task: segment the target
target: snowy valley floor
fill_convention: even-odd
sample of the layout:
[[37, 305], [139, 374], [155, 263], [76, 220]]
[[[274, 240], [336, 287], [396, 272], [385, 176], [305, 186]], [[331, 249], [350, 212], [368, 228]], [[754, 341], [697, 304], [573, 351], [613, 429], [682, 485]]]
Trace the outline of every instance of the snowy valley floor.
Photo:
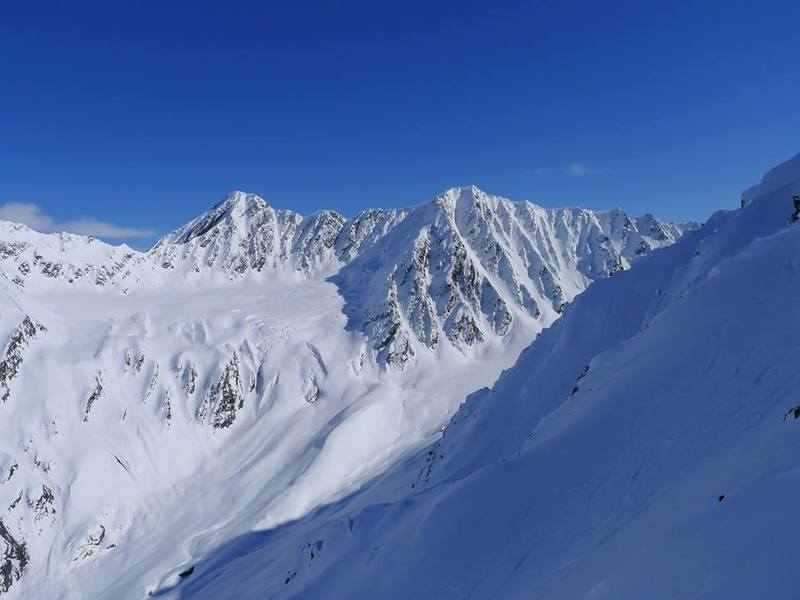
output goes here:
[[[27, 406], [16, 420], [2, 423], [2, 446], [10, 454], [31, 436], [40, 455], [52, 460], [59, 478], [47, 484], [67, 492], [68, 500], [57, 506], [59, 526], [46, 579], [27, 589], [31, 597], [138, 597], [236, 535], [296, 518], [316, 506], [336, 499], [383, 470], [401, 454], [431, 438], [470, 391], [491, 383], [529, 341], [534, 327], [517, 330], [499, 345], [486, 344], [480, 370], [456, 351], [417, 366], [412, 372], [391, 374], [358, 360], [364, 336], [346, 331], [341, 299], [334, 284], [323, 281], [267, 281], [198, 289], [189, 286], [133, 292], [126, 296], [86, 292], [25, 295], [26, 310], [36, 321], [47, 324], [48, 332], [32, 345], [25, 357], [28, 368], [14, 385], [35, 397], [62, 398], [62, 402]], [[208, 429], [198, 429], [190, 405], [172, 401], [168, 425], [164, 420], [163, 392], [172, 384], [164, 372], [177, 371], [190, 359], [199, 373], [207, 373], [234, 350], [244, 348], [259, 358], [253, 392], [237, 416], [237, 428], [208, 435]], [[104, 391], [83, 420], [85, 404], [62, 394], [62, 390], [86, 389], [87, 397], [97, 369], [102, 369]], [[101, 524], [106, 531], [102, 545], [85, 557], [86, 535]], [[319, 392], [311, 404], [304, 396], [311, 375]], [[34, 435], [44, 423], [58, 430], [58, 435]], [[68, 360], [76, 366], [69, 370], [56, 368]]]

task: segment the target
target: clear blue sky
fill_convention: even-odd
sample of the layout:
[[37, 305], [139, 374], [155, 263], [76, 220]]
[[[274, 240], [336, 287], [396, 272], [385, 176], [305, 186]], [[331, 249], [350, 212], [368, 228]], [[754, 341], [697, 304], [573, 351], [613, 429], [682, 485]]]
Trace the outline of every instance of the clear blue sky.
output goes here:
[[740, 192], [768, 168], [800, 150], [800, 2], [651, 2], [647, 1], [433, 2], [66, 2], [6, 0], [0, 22], [0, 203], [32, 204], [49, 226], [89, 219], [163, 233], [208, 208], [229, 190], [242, 189], [260, 194], [274, 205], [306, 213], [329, 207], [351, 215], [363, 207], [417, 204], [454, 185], [476, 184], [487, 191], [548, 206], [621, 207], [634, 213], [650, 212], [673, 219], [704, 219], [716, 208], [736, 206]]

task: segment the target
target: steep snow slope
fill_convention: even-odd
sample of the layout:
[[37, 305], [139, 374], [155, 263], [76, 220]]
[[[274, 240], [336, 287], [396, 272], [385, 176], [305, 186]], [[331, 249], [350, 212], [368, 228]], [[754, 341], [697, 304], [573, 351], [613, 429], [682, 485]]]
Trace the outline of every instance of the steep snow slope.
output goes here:
[[192, 577], [171, 582], [159, 592], [163, 597], [484, 598], [796, 598], [800, 582], [793, 565], [800, 538], [794, 500], [800, 495], [800, 372], [794, 362], [800, 327], [795, 311], [800, 293], [800, 225], [791, 222], [793, 194], [800, 193], [800, 155], [764, 179], [767, 184], [739, 211], [716, 214], [705, 226], [626, 273], [595, 284], [502, 375], [494, 387], [473, 394], [452, 419], [438, 441], [414, 454], [358, 493], [275, 530], [241, 536], [194, 565]]
[[492, 382], [571, 298], [591, 282], [627, 267], [639, 255], [673, 242], [683, 229], [648, 218], [630, 219], [620, 212], [550, 211], [489, 196], [474, 188], [455, 188], [428, 204], [397, 211], [369, 210], [350, 220], [327, 210], [308, 217], [273, 209], [257, 196], [236, 193], [143, 253], [78, 236], [45, 236], [16, 225], [2, 224], [5, 250], [0, 255], [0, 334], [7, 340], [0, 365], [0, 590], [14, 597], [138, 597], [184, 565], [237, 535], [297, 518], [358, 488], [405, 452], [432, 438], [468, 393]]

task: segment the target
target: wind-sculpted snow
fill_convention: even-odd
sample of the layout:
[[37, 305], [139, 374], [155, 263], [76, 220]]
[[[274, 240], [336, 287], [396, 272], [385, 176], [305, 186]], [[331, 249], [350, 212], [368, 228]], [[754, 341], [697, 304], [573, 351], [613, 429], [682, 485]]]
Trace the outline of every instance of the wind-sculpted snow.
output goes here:
[[[276, 527], [354, 491], [405, 453], [431, 439], [471, 391], [490, 384], [587, 284], [628, 268], [639, 255], [672, 243], [684, 229], [649, 218], [631, 220], [620, 211], [548, 210], [487, 195], [475, 188], [454, 188], [429, 203], [401, 210], [368, 210], [350, 219], [328, 210], [306, 217], [270, 206], [258, 196], [237, 192], [192, 222], [165, 236], [147, 253], [68, 234], [43, 235], [20, 225], [0, 223], [0, 495], [0, 590], [11, 598], [136, 598], [191, 569], [191, 562], [227, 540], [260, 527]], [[328, 551], [310, 539], [302, 553], [312, 562]]]
[[800, 329], [795, 309], [800, 292], [800, 225], [793, 221], [792, 194], [800, 194], [800, 163], [782, 170], [782, 183], [752, 197], [741, 210], [717, 213], [703, 227], [629, 271], [594, 284], [565, 308], [563, 316], [540, 336], [491, 387], [472, 394], [434, 441], [411, 454], [357, 492], [280, 528], [247, 534], [220, 546], [203, 560], [193, 561], [193, 578], [163, 586], [162, 597], [199, 599], [232, 596], [239, 598], [591, 598], [595, 599], [682, 598], [796, 598], [798, 586], [794, 563], [800, 533], [795, 504], [800, 491], [800, 373], [793, 359]]

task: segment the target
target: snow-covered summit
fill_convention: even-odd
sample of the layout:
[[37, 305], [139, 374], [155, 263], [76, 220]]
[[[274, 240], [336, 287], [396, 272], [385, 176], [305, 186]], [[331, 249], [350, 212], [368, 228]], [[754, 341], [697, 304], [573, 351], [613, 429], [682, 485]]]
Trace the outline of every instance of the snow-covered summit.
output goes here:
[[149, 257], [164, 269], [179, 269], [183, 276], [192, 273], [200, 273], [209, 269], [229, 275], [242, 274], [248, 271], [261, 271], [266, 265], [273, 265], [288, 257], [292, 241], [302, 217], [294, 212], [274, 209], [258, 196], [241, 192], [233, 192], [207, 212], [160, 239], [148, 253]]
[[174, 243], [185, 243], [196, 237], [202, 236], [224, 221], [230, 226], [246, 230], [250, 230], [258, 221], [258, 216], [263, 214], [269, 207], [266, 201], [259, 196], [240, 191], [234, 191], [207, 212], [159, 241], [159, 244]]
[[778, 193], [782, 192], [791, 195], [800, 195], [800, 183], [798, 180], [798, 173], [800, 173], [800, 152], [796, 156], [769, 170], [758, 184], [745, 191], [742, 195], [741, 202], [743, 206], [760, 197], [769, 197], [774, 193]]

